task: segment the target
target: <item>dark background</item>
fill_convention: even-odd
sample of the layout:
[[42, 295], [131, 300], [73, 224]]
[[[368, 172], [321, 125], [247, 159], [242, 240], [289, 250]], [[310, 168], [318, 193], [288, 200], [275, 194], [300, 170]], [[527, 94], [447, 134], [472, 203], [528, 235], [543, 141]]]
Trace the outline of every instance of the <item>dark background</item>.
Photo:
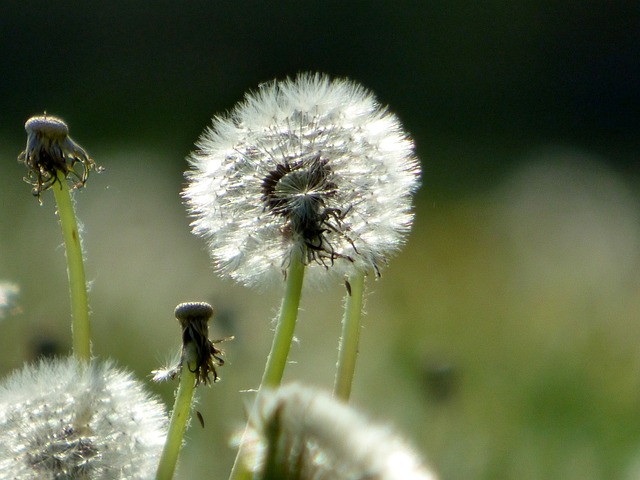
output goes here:
[[425, 159], [427, 196], [430, 192], [480, 186], [491, 181], [525, 149], [543, 142], [566, 143], [605, 152], [622, 172], [638, 173], [636, 152], [640, 114], [640, 11], [635, 1], [416, 1], [328, 2], [296, 1], [260, 2], [235, 1], [71, 2], [7, 1], [0, 8], [0, 56], [3, 65], [0, 86], [0, 133], [12, 139], [18, 137], [17, 128], [31, 115], [45, 110], [64, 117], [84, 142], [101, 141], [154, 143], [182, 158], [212, 114], [230, 108], [246, 91], [264, 81], [306, 71], [319, 71], [355, 79], [375, 91], [382, 102], [393, 106], [417, 141], [419, 155]]

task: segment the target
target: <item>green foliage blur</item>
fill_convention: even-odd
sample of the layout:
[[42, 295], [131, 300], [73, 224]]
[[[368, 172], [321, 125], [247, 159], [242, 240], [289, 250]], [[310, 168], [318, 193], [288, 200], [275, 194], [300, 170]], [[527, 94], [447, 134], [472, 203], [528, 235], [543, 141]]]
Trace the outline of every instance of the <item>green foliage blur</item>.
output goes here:
[[[352, 402], [378, 421], [387, 422], [404, 433], [444, 479], [631, 479], [640, 477], [640, 166], [639, 11], [634, 1], [467, 2], [458, 1], [296, 2], [165, 1], [57, 2], [5, 0], [0, 8], [0, 155], [0, 279], [20, 286], [19, 310], [0, 320], [0, 375], [42, 355], [66, 354], [70, 349], [69, 306], [63, 249], [52, 195], [44, 195], [42, 208], [32, 196], [16, 157], [25, 144], [24, 123], [29, 116], [47, 111], [66, 120], [73, 136], [103, 167], [76, 196], [90, 281], [95, 356], [112, 358], [144, 379], [178, 350], [180, 337], [172, 309], [182, 301], [207, 300], [217, 308], [212, 337], [231, 336], [221, 382], [197, 393], [206, 428], [193, 421], [179, 467], [179, 478], [226, 478], [233, 459], [229, 436], [242, 426], [252, 393], [240, 393], [258, 386], [271, 339], [271, 322], [279, 303], [279, 289], [250, 290], [215, 277], [203, 242], [192, 235], [180, 195], [188, 152], [214, 113], [222, 113], [261, 82], [305, 71], [319, 71], [355, 79], [371, 89], [400, 117], [415, 139], [425, 174], [416, 205], [416, 224], [406, 247], [375, 282], [371, 280]], [[334, 284], [325, 291], [305, 290], [292, 360], [285, 378], [331, 388], [336, 358], [343, 287]], [[148, 385], [171, 406], [175, 384]]]

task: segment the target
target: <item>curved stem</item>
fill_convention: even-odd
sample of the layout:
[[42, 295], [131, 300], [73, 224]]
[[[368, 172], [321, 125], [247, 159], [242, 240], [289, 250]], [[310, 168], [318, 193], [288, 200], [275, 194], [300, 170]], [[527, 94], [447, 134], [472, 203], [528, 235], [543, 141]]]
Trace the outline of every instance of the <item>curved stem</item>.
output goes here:
[[[287, 281], [285, 291], [278, 318], [271, 349], [266, 364], [258, 394], [266, 388], [275, 388], [280, 386], [294, 334], [303, 283], [305, 266], [302, 260], [302, 251], [297, 251], [292, 255], [289, 268], [287, 272]], [[241, 459], [244, 453], [244, 441], [248, 425], [242, 436], [237, 455], [229, 479], [234, 480], [247, 480], [253, 476]]]
[[166, 441], [160, 459], [156, 476], [156, 480], [171, 480], [174, 474], [179, 454], [181, 449], [187, 421], [190, 413], [196, 382], [196, 373], [189, 366], [189, 362], [186, 361], [187, 358], [192, 359], [196, 357], [194, 346], [191, 342], [185, 348], [190, 349], [185, 352], [183, 363], [180, 374], [180, 379]]
[[87, 288], [86, 283], [81, 243], [75, 214], [68, 185], [63, 175], [59, 173], [58, 180], [52, 188], [56, 202], [65, 245], [72, 312], [72, 334], [73, 352], [80, 359], [89, 361], [91, 356], [90, 329]]
[[339, 355], [337, 363], [337, 368], [334, 386], [334, 396], [344, 401], [349, 401], [354, 374], [359, 345], [364, 288], [364, 272], [358, 272], [350, 275], [348, 280], [350, 287], [345, 304], [345, 310], [342, 325], [342, 333], [339, 346]]

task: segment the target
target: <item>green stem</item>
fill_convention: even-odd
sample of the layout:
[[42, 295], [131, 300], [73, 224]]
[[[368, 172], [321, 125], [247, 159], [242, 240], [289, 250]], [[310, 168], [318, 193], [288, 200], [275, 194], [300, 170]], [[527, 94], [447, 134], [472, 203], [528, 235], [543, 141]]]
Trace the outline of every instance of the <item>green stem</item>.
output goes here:
[[56, 202], [65, 245], [72, 312], [72, 322], [73, 352], [80, 359], [89, 361], [91, 356], [90, 331], [88, 299], [82, 251], [76, 218], [67, 181], [62, 174], [58, 174], [58, 180], [52, 188]]
[[354, 374], [359, 345], [364, 288], [364, 273], [359, 272], [349, 276], [350, 291], [346, 298], [344, 315], [342, 325], [342, 333], [339, 348], [339, 355], [337, 363], [337, 369], [334, 386], [334, 396], [344, 401], [349, 401]]
[[[287, 281], [284, 295], [279, 314], [270, 353], [268, 357], [258, 394], [266, 388], [276, 388], [280, 385], [283, 375], [294, 334], [303, 283], [305, 266], [302, 261], [302, 251], [296, 251], [291, 257], [290, 264], [287, 274]], [[252, 475], [242, 461], [246, 428], [245, 429], [229, 479], [233, 480], [246, 480], [252, 478]]]
[[260, 389], [267, 388], [274, 388], [280, 385], [293, 338], [300, 301], [304, 275], [304, 265], [301, 261], [301, 252], [291, 256], [291, 263], [287, 273], [287, 284], [275, 331], [271, 349], [262, 379]]
[[183, 364], [180, 375], [180, 379], [166, 441], [160, 459], [156, 476], [156, 480], [172, 480], [182, 444], [187, 421], [190, 413], [196, 382], [196, 374], [190, 367], [187, 359], [192, 359], [196, 357], [196, 354], [193, 343], [188, 343], [183, 359]]

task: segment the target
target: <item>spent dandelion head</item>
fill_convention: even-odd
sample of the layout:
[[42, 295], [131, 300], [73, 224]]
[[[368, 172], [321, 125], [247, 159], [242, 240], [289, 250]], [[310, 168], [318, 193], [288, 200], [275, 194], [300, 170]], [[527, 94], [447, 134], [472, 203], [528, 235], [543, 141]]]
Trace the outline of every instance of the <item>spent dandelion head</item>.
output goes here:
[[153, 380], [160, 381], [175, 378], [179, 373], [181, 368], [186, 367], [196, 374], [196, 384], [203, 383], [211, 383], [211, 376], [215, 384], [219, 379], [216, 368], [224, 365], [224, 359], [220, 356], [225, 353], [216, 347], [215, 344], [232, 338], [213, 341], [209, 339], [209, 330], [208, 323], [214, 313], [213, 307], [205, 302], [187, 302], [178, 305], [175, 310], [175, 315], [182, 328], [182, 348], [180, 357], [176, 365], [163, 369], [153, 371]]
[[411, 208], [412, 197], [419, 185], [420, 170], [413, 145], [396, 116], [380, 105], [372, 93], [353, 81], [303, 73], [294, 79], [267, 83], [251, 93], [226, 116], [216, 117], [198, 141], [198, 148], [189, 158], [192, 169], [186, 173], [189, 183], [183, 194], [194, 218], [192, 231], [207, 238], [212, 258], [219, 272], [246, 284], [256, 284], [286, 268], [294, 251], [298, 250], [312, 277], [323, 271], [343, 275], [356, 269], [379, 274], [379, 269], [402, 244], [413, 220]]
[[63, 120], [46, 114], [32, 117], [24, 124], [27, 135], [27, 142], [25, 150], [19, 155], [18, 160], [26, 165], [28, 171], [25, 180], [33, 186], [33, 194], [39, 198], [41, 192], [51, 187], [62, 178], [70, 180], [75, 188], [81, 188], [86, 182], [91, 169], [100, 170], [84, 149], [69, 137], [69, 128]]
[[143, 386], [128, 373], [120, 371], [108, 363], [83, 363], [74, 358], [64, 360], [46, 361], [28, 366], [4, 380], [0, 386], [0, 470], [4, 478], [37, 479], [88, 478], [120, 478], [143, 479], [152, 478], [165, 439], [167, 420], [163, 405], [144, 390]]

